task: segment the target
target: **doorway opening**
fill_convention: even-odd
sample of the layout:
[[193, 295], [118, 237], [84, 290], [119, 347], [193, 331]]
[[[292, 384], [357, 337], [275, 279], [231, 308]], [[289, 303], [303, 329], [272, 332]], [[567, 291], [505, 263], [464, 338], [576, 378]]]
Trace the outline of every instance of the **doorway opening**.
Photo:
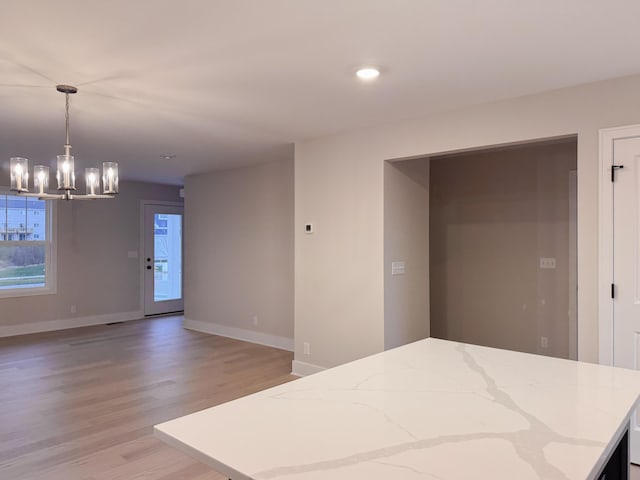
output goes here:
[[[510, 145], [387, 163], [385, 167], [385, 349], [428, 336], [463, 342], [577, 360], [577, 254], [576, 227], [577, 136]], [[426, 322], [429, 326], [421, 331], [415, 326]], [[395, 267], [400, 263], [404, 267], [401, 275]], [[407, 277], [421, 275], [420, 282]]]

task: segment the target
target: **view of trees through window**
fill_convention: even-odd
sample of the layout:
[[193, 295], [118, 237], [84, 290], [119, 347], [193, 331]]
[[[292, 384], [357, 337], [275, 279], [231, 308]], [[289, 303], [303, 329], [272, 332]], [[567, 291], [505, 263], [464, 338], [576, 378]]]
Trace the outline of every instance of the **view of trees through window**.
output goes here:
[[10, 195], [0, 195], [0, 289], [45, 287], [46, 283], [47, 247], [46, 217], [47, 211], [45, 202], [35, 198]]

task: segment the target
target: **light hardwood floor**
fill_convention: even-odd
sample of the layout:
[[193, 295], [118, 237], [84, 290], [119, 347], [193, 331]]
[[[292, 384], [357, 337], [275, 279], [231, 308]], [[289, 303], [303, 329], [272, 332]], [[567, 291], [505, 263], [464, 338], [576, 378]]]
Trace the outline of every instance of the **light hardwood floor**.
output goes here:
[[[154, 424], [208, 407], [291, 380], [291, 353], [238, 341], [184, 330], [180, 325], [181, 317], [164, 317], [108, 326], [100, 326], [4, 339], [0, 339], [0, 480], [221, 480], [226, 478], [200, 463], [155, 439], [151, 433]], [[632, 467], [631, 480], [640, 480], [640, 467]]]
[[152, 425], [294, 379], [290, 374], [292, 353], [284, 351], [182, 329], [179, 317], [167, 317], [18, 337], [0, 339], [0, 480], [219, 480], [226, 477], [155, 439], [152, 434]]

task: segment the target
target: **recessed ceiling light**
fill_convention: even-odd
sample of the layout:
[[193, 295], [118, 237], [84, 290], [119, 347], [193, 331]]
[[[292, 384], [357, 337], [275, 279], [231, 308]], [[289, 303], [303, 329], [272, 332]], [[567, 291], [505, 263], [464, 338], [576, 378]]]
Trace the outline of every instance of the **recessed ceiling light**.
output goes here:
[[372, 80], [376, 78], [380, 75], [380, 71], [378, 68], [370, 66], [359, 68], [356, 72], [357, 77], [363, 80]]
[[178, 156], [174, 154], [163, 154], [160, 156], [166, 160], [171, 160], [176, 158]]

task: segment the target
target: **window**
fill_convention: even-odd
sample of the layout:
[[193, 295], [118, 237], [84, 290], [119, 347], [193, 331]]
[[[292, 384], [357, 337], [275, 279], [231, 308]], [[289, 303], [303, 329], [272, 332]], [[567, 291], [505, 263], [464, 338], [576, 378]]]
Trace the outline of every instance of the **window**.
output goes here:
[[0, 297], [7, 297], [51, 293], [55, 293], [55, 263], [53, 229], [53, 209], [52, 202], [46, 202], [33, 197], [18, 196], [0, 191]]

